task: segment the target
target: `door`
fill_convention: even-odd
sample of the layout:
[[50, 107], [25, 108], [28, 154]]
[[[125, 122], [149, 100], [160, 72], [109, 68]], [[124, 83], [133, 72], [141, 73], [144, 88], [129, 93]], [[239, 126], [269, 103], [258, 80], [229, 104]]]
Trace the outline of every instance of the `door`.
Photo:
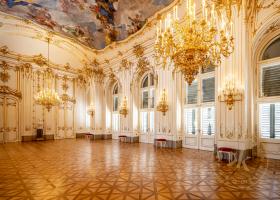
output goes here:
[[214, 144], [215, 122], [215, 107], [209, 105], [209, 106], [186, 108], [184, 110], [184, 133], [185, 133], [184, 137], [183, 146], [187, 148], [190, 148], [206, 150], [211, 150], [211, 152], [214, 148]]
[[0, 111], [1, 115], [0, 124], [0, 141], [3, 142], [15, 142], [20, 140], [19, 131], [19, 124], [18, 126], [19, 120], [19, 114], [18, 103], [17, 99], [16, 99], [12, 97], [1, 97], [0, 100]]

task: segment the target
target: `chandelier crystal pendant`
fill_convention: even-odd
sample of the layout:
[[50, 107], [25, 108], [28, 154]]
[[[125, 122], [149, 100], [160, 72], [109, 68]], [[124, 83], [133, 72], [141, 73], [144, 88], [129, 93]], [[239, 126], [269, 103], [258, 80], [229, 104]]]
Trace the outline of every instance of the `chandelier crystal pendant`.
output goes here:
[[180, 23], [177, 14], [177, 5], [173, 9], [173, 17], [169, 12], [164, 21], [164, 32], [162, 32], [162, 21], [161, 19], [157, 28], [157, 35], [154, 47], [155, 49], [155, 57], [158, 63], [162, 63], [164, 69], [169, 61], [174, 62], [174, 71], [179, 71], [183, 74], [185, 79], [188, 83], [190, 85], [195, 78], [195, 76], [199, 73], [200, 69], [204, 69], [210, 66], [218, 66], [221, 62], [221, 56], [228, 57], [233, 51], [234, 47], [233, 42], [234, 40], [232, 36], [232, 22], [225, 17], [222, 12], [220, 21], [213, 3], [210, 13], [209, 12], [210, 9], [205, 5], [205, 0], [202, 0], [202, 16], [197, 19], [196, 16], [196, 6], [193, 0], [186, 0], [186, 14]]
[[48, 44], [48, 67], [46, 71], [45, 70], [45, 75], [47, 83], [47, 88], [44, 88], [36, 94], [34, 98], [36, 103], [45, 107], [47, 109], [48, 113], [52, 107], [61, 104], [61, 100], [57, 92], [53, 89], [51, 89], [51, 82], [50, 82], [52, 77], [51, 76], [52, 72], [49, 66], [49, 44], [50, 40], [51, 39], [47, 38]]

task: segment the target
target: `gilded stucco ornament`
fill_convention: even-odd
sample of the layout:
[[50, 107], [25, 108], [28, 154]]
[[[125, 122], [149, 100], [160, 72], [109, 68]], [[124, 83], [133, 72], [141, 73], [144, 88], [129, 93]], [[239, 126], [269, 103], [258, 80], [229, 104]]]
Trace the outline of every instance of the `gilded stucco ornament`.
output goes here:
[[47, 59], [46, 58], [41, 55], [43, 54], [40, 54], [33, 57], [33, 59], [34, 63], [41, 67], [45, 65], [47, 65]]
[[7, 71], [9, 67], [7, 62], [3, 61], [2, 62], [0, 66], [0, 67], [3, 71], [0, 72], [0, 80], [5, 83], [9, 81], [8, 80], [10, 79], [10, 76], [8, 72]]
[[138, 59], [137, 62], [137, 66], [136, 73], [140, 75], [144, 73], [144, 72], [149, 70], [149, 64], [148, 60], [144, 56], [144, 47], [142, 45], [138, 44], [133, 47], [133, 52], [137, 59]]
[[20, 91], [11, 89], [10, 87], [3, 85], [1, 86], [0, 87], [0, 94], [7, 95], [11, 95], [19, 98], [20, 100], [22, 97], [22, 93]]
[[5, 55], [8, 54], [9, 50], [8, 52], [8, 48], [5, 44], [4, 46], [0, 47], [0, 53]]

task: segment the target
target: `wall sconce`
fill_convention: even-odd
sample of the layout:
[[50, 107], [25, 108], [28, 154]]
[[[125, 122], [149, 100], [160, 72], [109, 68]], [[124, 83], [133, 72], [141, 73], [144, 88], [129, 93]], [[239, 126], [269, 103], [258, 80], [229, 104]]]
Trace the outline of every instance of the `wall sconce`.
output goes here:
[[229, 110], [232, 110], [233, 106], [236, 101], [241, 101], [242, 99], [242, 93], [243, 89], [241, 87], [237, 87], [233, 79], [234, 78], [231, 78], [227, 80], [225, 85], [221, 92], [220, 93], [219, 97], [218, 97], [220, 102], [225, 102]]
[[126, 96], [125, 96], [122, 102], [121, 107], [119, 112], [122, 116], [123, 114], [125, 118], [128, 113], [127, 103], [127, 99]]
[[91, 116], [92, 118], [94, 116], [95, 112], [95, 110], [93, 104], [92, 104], [88, 107], [87, 112], [87, 114]]
[[168, 110], [167, 98], [166, 91], [164, 88], [163, 91], [161, 95], [160, 100], [157, 106], [157, 111], [162, 112], [164, 117], [165, 115]]

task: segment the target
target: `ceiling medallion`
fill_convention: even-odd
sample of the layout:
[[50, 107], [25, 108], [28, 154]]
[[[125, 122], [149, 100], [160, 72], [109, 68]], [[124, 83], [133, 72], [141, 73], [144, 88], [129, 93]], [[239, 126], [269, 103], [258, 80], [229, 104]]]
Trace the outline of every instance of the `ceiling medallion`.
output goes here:
[[186, 81], [190, 84], [192, 83], [201, 68], [206, 68], [211, 65], [218, 66], [221, 62], [221, 56], [228, 57], [233, 51], [232, 22], [228, 20], [226, 22], [224, 15], [221, 15], [221, 20], [218, 19], [217, 11], [213, 3], [211, 11], [205, 5], [205, 0], [202, 1], [202, 17], [196, 20], [195, 3], [191, 0], [187, 0], [186, 10], [186, 14], [182, 23], [179, 23], [179, 20], [177, 16], [177, 6], [174, 7], [173, 12], [173, 16], [169, 13], [165, 20], [165, 31], [162, 33], [162, 19], [157, 28], [157, 36], [155, 44], [155, 56], [158, 63], [162, 63], [164, 68], [168, 61], [174, 62], [175, 71], [179, 71], [183, 74]]

